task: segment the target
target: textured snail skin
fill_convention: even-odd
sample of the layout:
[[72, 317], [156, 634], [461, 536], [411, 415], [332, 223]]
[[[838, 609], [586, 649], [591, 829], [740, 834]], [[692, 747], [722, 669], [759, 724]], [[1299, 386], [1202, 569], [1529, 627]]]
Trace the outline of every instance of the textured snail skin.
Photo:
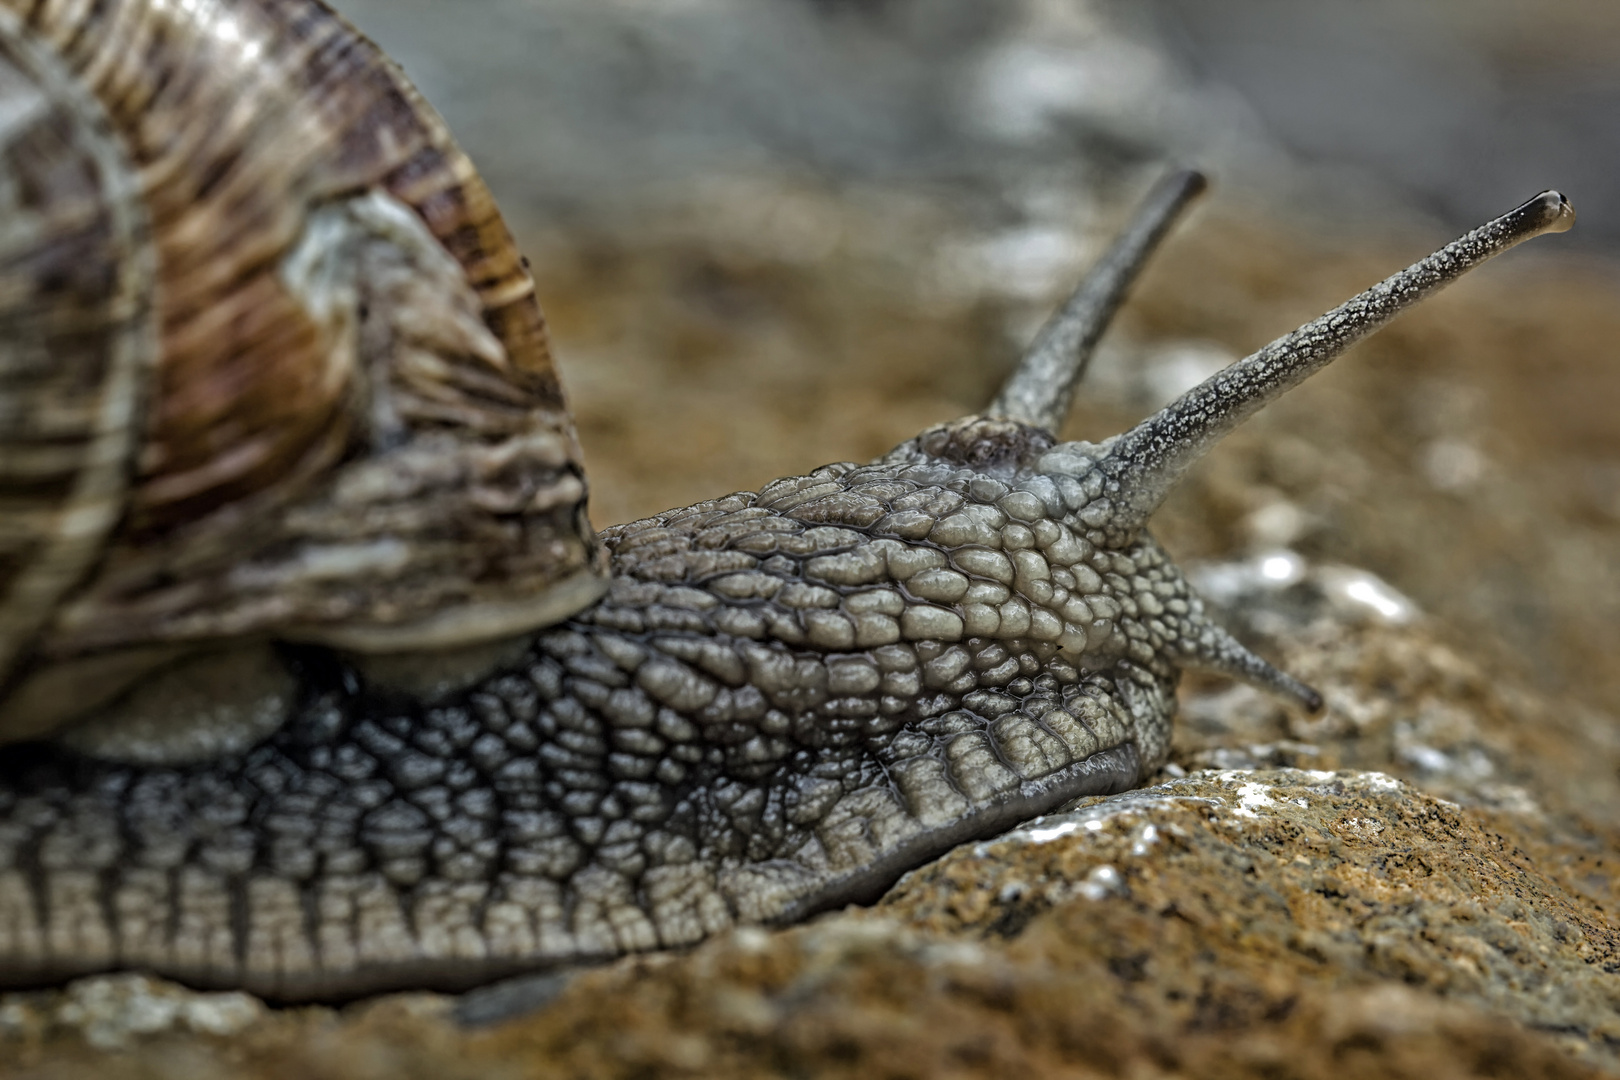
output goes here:
[[693, 943], [733, 923], [787, 921], [831, 905], [874, 897], [903, 872], [960, 841], [988, 834], [1077, 795], [1126, 789], [1165, 758], [1179, 655], [1214, 633], [1180, 575], [1145, 533], [1116, 550], [1102, 542], [1108, 487], [1089, 444], [1063, 444], [1018, 422], [971, 419], [926, 432], [870, 466], [839, 465], [604, 532], [615, 570], [609, 596], [569, 622], [540, 634], [519, 665], [432, 708], [391, 702], [309, 652], [299, 664], [307, 695], [295, 722], [247, 754], [190, 768], [132, 768], [34, 748], [0, 757], [0, 984], [32, 984], [96, 970], [128, 967], [285, 998], [330, 997], [401, 986], [464, 987], [513, 970]]

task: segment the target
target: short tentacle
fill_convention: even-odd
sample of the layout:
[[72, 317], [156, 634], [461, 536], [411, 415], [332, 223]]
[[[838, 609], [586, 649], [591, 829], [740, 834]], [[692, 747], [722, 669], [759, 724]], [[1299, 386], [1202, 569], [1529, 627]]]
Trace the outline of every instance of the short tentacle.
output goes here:
[[1196, 623], [1194, 635], [1182, 637], [1177, 650], [1177, 660], [1187, 668], [1224, 674], [1281, 697], [1293, 700], [1313, 714], [1323, 709], [1324, 701], [1318, 691], [1276, 667], [1250, 650], [1217, 623], [1202, 618]]
[[1057, 313], [1042, 327], [1015, 371], [985, 411], [985, 415], [1016, 420], [1054, 433], [1068, 414], [1078, 382], [1082, 378], [1096, 344], [1148, 260], [1181, 212], [1206, 188], [1206, 178], [1198, 171], [1182, 170], [1164, 179], [1148, 196], [1127, 228]]

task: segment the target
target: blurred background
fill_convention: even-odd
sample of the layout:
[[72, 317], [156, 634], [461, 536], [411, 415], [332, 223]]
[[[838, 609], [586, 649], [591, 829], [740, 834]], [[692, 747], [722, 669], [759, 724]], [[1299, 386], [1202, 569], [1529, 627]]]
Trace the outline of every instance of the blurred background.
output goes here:
[[724, 172], [793, 171], [830, 183], [880, 182], [983, 187], [1007, 198], [1009, 180], [1086, 179], [1175, 155], [1208, 163], [1228, 183], [1291, 184], [1300, 170], [1341, 196], [1389, 196], [1456, 229], [1497, 212], [1504, 201], [1558, 182], [1589, 211], [1576, 245], [1613, 248], [1620, 236], [1620, 108], [1620, 7], [1606, 0], [1149, 0], [467, 0], [348, 0], [339, 5], [404, 64], [473, 150], [512, 212], [595, 222]]
[[337, 6], [402, 63], [478, 162], [533, 263], [591, 470], [593, 520], [603, 526], [838, 460], [870, 459], [926, 425], [979, 408], [1026, 341], [1152, 181], [1175, 162], [1204, 166], [1217, 186], [1163, 253], [1106, 341], [1066, 435], [1100, 439], [1222, 366], [1546, 186], [1563, 189], [1580, 212], [1574, 233], [1536, 241], [1412, 313], [1231, 437], [1154, 525], [1178, 558], [1216, 558], [1279, 548], [1373, 569], [1448, 625], [1460, 644], [1584, 708], [1620, 712], [1620, 5], [1607, 0], [619, 0], [337, 0]]

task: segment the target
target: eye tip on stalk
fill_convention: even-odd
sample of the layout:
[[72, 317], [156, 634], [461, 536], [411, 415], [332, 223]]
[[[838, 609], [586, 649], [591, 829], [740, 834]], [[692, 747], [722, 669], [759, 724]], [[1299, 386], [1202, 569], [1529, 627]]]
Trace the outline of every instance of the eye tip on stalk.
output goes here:
[[1180, 169], [1170, 177], [1167, 183], [1179, 186], [1185, 197], [1189, 198], [1203, 193], [1209, 187], [1209, 181], [1207, 175], [1199, 169], [1193, 168]]
[[1575, 210], [1566, 197], [1558, 191], [1550, 189], [1539, 194], [1527, 202], [1521, 209], [1534, 215], [1534, 219], [1539, 223], [1535, 230], [1535, 234], [1548, 233], [1559, 233], [1567, 231], [1574, 225], [1576, 218]]

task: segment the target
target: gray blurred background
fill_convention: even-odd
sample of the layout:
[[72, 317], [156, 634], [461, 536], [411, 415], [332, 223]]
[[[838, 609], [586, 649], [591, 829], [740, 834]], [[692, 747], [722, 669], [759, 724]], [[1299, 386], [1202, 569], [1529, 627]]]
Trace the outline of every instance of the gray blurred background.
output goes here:
[[342, 0], [338, 6], [403, 62], [485, 170], [504, 206], [517, 218], [599, 224], [633, 204], [718, 172], [786, 170], [834, 183], [903, 182], [985, 190], [1005, 198], [1043, 183], [1097, 184], [1131, 167], [1172, 157], [1205, 163], [1227, 184], [1301, 195], [1302, 202], [1392, 198], [1404, 209], [1461, 229], [1546, 186], [1560, 186], [1583, 213], [1576, 245], [1612, 251], [1620, 235], [1620, 3], [1597, 0], [941, 0]]

